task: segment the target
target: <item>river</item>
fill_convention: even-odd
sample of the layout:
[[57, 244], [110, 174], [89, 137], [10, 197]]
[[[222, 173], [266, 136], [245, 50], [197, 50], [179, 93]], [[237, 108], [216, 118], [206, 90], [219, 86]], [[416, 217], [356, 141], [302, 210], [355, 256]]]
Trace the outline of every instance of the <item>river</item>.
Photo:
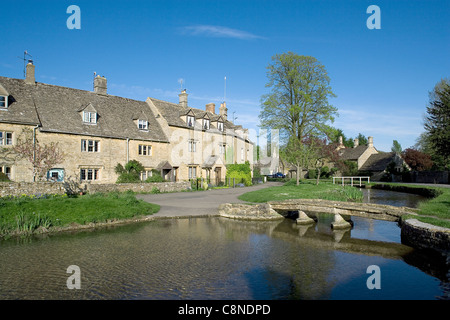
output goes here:
[[[251, 222], [231, 220], [224, 218], [199, 218], [159, 220], [115, 227], [100, 230], [69, 233], [55, 235], [4, 240], [0, 242], [0, 299], [165, 299], [218, 299], [268, 300], [283, 299], [331, 300], [350, 299], [449, 299], [450, 294], [448, 266], [439, 258], [420, 252], [401, 244], [400, 229], [396, 223], [352, 217], [354, 228], [346, 233], [334, 233], [330, 227], [332, 215], [319, 215], [318, 223], [310, 227], [297, 226], [291, 219], [274, 222]], [[365, 201], [412, 206], [423, 199], [417, 196], [377, 190], [366, 191]], [[369, 289], [370, 266], [377, 266], [380, 289]], [[79, 266], [80, 276], [75, 282], [72, 273], [66, 272], [69, 266]], [[72, 284], [79, 281], [80, 289], [68, 289], [68, 278]]]

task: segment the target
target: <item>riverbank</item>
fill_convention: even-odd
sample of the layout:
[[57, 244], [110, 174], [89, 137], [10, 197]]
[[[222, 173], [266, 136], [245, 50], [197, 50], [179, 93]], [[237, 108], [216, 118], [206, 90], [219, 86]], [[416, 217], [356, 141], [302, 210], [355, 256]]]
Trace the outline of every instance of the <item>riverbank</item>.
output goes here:
[[0, 198], [0, 237], [23, 235], [41, 233], [48, 233], [97, 227], [139, 220], [159, 211], [160, 206], [137, 199], [134, 192], [113, 192], [109, 193], [98, 193], [90, 195], [73, 196], [61, 195], [52, 195], [9, 197]]
[[450, 188], [446, 186], [437, 186], [393, 183], [370, 183], [365, 187], [400, 192], [411, 193], [421, 195], [429, 199], [429, 200], [419, 203], [417, 212], [418, 216], [406, 216], [402, 219], [416, 219], [421, 222], [430, 224], [437, 227], [450, 228]]

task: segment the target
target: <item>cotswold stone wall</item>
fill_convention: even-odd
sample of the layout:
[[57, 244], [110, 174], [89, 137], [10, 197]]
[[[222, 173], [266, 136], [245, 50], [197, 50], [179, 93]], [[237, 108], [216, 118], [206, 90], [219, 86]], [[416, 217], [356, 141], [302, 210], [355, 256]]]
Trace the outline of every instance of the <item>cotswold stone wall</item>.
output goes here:
[[445, 253], [450, 254], [450, 229], [435, 226], [421, 222], [416, 219], [408, 219], [402, 223], [401, 234], [402, 242], [417, 248], [426, 249], [430, 249], [438, 251]]
[[113, 191], [124, 192], [130, 190], [138, 193], [142, 192], [144, 193], [148, 193], [152, 192], [156, 188], [161, 192], [177, 192], [187, 190], [191, 187], [190, 182], [186, 181], [181, 182], [171, 182], [149, 183], [132, 183], [110, 184], [86, 184], [86, 190], [88, 193], [109, 192]]
[[9, 196], [33, 195], [54, 194], [65, 194], [65, 189], [62, 183], [50, 182], [0, 182], [0, 197]]

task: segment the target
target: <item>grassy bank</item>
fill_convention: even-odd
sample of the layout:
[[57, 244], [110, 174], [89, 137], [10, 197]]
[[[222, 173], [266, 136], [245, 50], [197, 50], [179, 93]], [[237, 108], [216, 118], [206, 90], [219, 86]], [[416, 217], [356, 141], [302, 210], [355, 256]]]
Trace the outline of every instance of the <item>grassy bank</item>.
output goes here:
[[133, 218], [139, 216], [150, 215], [159, 211], [159, 206], [136, 199], [135, 194], [131, 192], [120, 193], [116, 192], [102, 194], [101, 193], [74, 197], [69, 197], [65, 195], [45, 195], [38, 198], [25, 196], [13, 198], [9, 197], [0, 198], [0, 236], [31, 233], [38, 230], [50, 230], [55, 228], [89, 224], [90, 223], [100, 223]]
[[429, 200], [421, 202], [418, 207], [418, 212], [419, 216], [407, 216], [406, 219], [410, 218], [414, 218], [420, 221], [441, 227], [450, 228], [450, 188], [440, 187], [433, 187], [417, 185], [405, 184], [384, 183], [382, 184], [375, 184], [371, 187], [381, 187], [388, 190], [413, 193], [422, 195], [431, 199]]
[[243, 201], [261, 203], [269, 201], [277, 201], [289, 199], [319, 199], [341, 201], [362, 201], [363, 195], [361, 191], [356, 188], [348, 186], [342, 186], [326, 182], [321, 182], [319, 185], [315, 185], [315, 181], [302, 181], [297, 187], [295, 180], [290, 180], [282, 186], [272, 187], [246, 193], [240, 196], [239, 199]]

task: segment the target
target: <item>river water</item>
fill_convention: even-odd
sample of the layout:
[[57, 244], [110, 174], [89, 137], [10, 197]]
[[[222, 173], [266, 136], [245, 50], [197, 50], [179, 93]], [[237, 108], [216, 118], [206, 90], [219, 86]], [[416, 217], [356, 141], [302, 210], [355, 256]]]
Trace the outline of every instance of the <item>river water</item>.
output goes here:
[[[351, 299], [450, 299], [448, 268], [440, 258], [423, 253], [401, 244], [400, 229], [396, 223], [352, 217], [354, 228], [347, 232], [333, 232], [330, 227], [332, 215], [319, 215], [318, 223], [310, 227], [297, 226], [293, 220], [287, 219], [275, 222], [249, 222], [218, 218], [200, 218], [159, 220], [87, 232], [5, 240], [0, 242], [0, 299], [214, 299], [243, 299], [247, 300], [304, 299], [318, 300]], [[387, 193], [379, 190], [366, 191], [366, 201], [388, 201], [390, 205], [413, 206], [422, 198], [412, 195]], [[67, 282], [72, 273], [67, 273], [67, 267], [78, 265], [80, 289], [68, 289]], [[368, 266], [379, 266], [376, 280], [380, 285], [380, 289], [369, 289], [367, 283], [372, 274]]]

